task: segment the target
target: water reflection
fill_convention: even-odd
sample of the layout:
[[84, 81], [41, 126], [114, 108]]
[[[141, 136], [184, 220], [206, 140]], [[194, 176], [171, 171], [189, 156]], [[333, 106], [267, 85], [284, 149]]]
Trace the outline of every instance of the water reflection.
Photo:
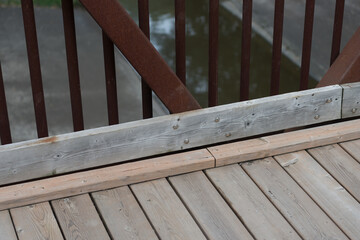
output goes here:
[[[186, 35], [187, 86], [202, 106], [207, 106], [208, 57], [208, 0], [198, 0], [196, 1], [186, 0]], [[220, 6], [219, 27], [219, 98], [219, 104], [235, 102], [239, 100], [240, 84], [241, 34], [241, 21], [226, 10]], [[175, 68], [175, 36], [174, 1], [170, 0], [150, 0], [150, 23], [151, 41], [173, 70]], [[250, 99], [269, 96], [271, 69], [271, 60], [272, 52], [271, 45], [258, 35], [253, 33], [252, 38], [250, 80]], [[281, 93], [294, 91], [298, 90], [300, 75], [299, 68], [283, 55], [280, 85], [280, 89]], [[136, 22], [138, 21], [137, 8], [137, 1], [131, 0], [120, 0], [121, 4], [125, 7]], [[315, 79], [310, 79], [309, 87], [314, 87], [316, 83]]]

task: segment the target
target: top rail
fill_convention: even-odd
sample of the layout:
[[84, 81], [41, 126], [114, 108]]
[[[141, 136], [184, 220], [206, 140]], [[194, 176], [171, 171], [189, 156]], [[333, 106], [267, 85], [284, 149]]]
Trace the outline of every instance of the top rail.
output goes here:
[[341, 119], [342, 96], [343, 92], [342, 87], [337, 85], [327, 87], [268, 97], [254, 100], [187, 112], [110, 126], [19, 143], [0, 146], [0, 183], [4, 184], [80, 170], [108, 164], [117, 163], [149, 156], [188, 149], [276, 131], [334, 120]]

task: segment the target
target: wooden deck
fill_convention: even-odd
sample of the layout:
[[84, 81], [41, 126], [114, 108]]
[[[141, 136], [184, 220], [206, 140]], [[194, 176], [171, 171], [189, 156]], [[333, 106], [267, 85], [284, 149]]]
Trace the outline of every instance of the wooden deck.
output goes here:
[[360, 239], [360, 120], [352, 120], [347, 122], [228, 144], [126, 164], [76, 173], [20, 184], [11, 185], [0, 188], [0, 239], [181, 239]]

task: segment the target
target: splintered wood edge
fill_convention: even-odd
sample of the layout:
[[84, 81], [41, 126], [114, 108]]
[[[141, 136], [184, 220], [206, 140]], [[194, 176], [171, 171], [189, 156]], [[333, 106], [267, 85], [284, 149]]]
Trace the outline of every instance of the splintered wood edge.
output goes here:
[[238, 142], [216, 146], [208, 148], [209, 152], [216, 158], [216, 166], [220, 166], [252, 160], [259, 159], [267, 157], [315, 147], [342, 142], [355, 139], [360, 138], [360, 120], [353, 120], [334, 124], [285, 133]]
[[92, 192], [118, 187], [135, 183], [171, 176], [179, 174], [211, 168], [215, 166], [215, 161], [212, 155], [205, 149], [176, 154], [135, 162], [108, 167], [82, 172], [75, 173], [21, 184], [12, 185], [0, 188], [0, 210], [8, 209], [51, 200]]

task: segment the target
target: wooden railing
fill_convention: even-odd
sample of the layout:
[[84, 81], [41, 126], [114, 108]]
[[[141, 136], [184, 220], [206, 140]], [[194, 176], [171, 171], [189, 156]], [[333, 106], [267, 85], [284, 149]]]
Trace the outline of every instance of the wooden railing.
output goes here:
[[[122, 53], [142, 77], [142, 92], [143, 114], [144, 118], [152, 117], [152, 90], [159, 97], [171, 113], [177, 113], [200, 108], [201, 107], [186, 88], [185, 21], [185, 0], [175, 0], [176, 70], [176, 75], [158, 53], [149, 40], [149, 0], [138, 0], [139, 20], [140, 29], [117, 0], [104, 0], [100, 2], [96, 0], [79, 0], [103, 30], [103, 44], [108, 114], [108, 120], [110, 125], [119, 123], [116, 86], [114, 44]], [[28, 56], [37, 130], [39, 138], [48, 136], [48, 132], [38, 46], [36, 32], [33, 4], [32, 0], [21, 0]], [[337, 0], [333, 31], [333, 38], [330, 63], [335, 63], [318, 86], [347, 82], [358, 81], [359, 58], [360, 50], [354, 46], [359, 46], [359, 29], [344, 51], [344, 56], [335, 61], [340, 52], [341, 35], [344, 10], [344, 0]], [[84, 124], [75, 30], [73, 0], [62, 0], [62, 7], [67, 59], [73, 123], [74, 131], [84, 130]], [[218, 102], [218, 59], [219, 43], [218, 39], [219, 17], [219, 0], [209, 0], [209, 66], [208, 99], [209, 106], [216, 106]], [[253, 0], [243, 0], [240, 95], [239, 100], [247, 100], [249, 96], [250, 62], [252, 11]], [[282, 40], [284, 16], [284, 0], [275, 0], [272, 67], [270, 95], [279, 94]], [[306, 0], [306, 6], [302, 53], [300, 90], [308, 88], [315, 0]], [[0, 132], [2, 144], [11, 143], [11, 137], [2, 76], [0, 67]]]

